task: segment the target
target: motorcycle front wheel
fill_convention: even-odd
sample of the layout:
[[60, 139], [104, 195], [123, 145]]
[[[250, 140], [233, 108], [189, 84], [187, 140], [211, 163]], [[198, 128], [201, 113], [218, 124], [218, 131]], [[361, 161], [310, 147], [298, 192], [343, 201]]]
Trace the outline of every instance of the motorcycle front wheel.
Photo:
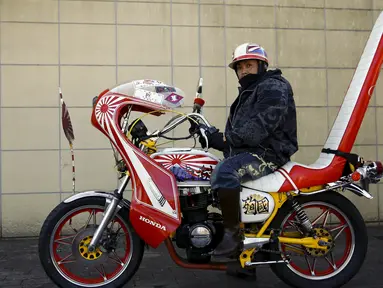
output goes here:
[[39, 255], [42, 266], [46, 273], [55, 284], [60, 287], [100, 287], [104, 288], [115, 287], [121, 287], [129, 281], [139, 268], [144, 252], [144, 243], [135, 232], [129, 221], [129, 213], [128, 208], [122, 207], [108, 225], [101, 238], [101, 244], [95, 251], [91, 252], [87, 249], [92, 237], [102, 218], [106, 208], [106, 199], [101, 197], [86, 197], [67, 203], [61, 203], [49, 214], [42, 227], [39, 238]]
[[[326, 250], [313, 249], [298, 245], [280, 243], [271, 245], [272, 249], [280, 251], [282, 255], [272, 254], [272, 260], [280, 260], [290, 254], [290, 262], [286, 264], [272, 264], [271, 269], [282, 281], [294, 287], [309, 287], [313, 288], [320, 287], [340, 287], [350, 281], [359, 271], [366, 256], [368, 241], [367, 229], [363, 218], [357, 208], [349, 199], [337, 192], [332, 191], [313, 195], [297, 197], [297, 200], [309, 218], [317, 235], [328, 238], [332, 245]], [[295, 213], [289, 205], [285, 205], [279, 212], [271, 224], [273, 228], [280, 230], [280, 237], [288, 233], [299, 238], [304, 237]]]

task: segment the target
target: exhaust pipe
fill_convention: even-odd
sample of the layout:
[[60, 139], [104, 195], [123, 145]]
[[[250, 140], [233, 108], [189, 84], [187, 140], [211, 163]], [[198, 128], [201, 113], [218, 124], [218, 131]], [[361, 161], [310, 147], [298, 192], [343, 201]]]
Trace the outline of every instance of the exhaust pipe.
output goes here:
[[243, 250], [246, 250], [254, 248], [261, 248], [264, 244], [269, 243], [270, 239], [271, 238], [261, 238], [245, 237], [245, 238], [243, 241]]

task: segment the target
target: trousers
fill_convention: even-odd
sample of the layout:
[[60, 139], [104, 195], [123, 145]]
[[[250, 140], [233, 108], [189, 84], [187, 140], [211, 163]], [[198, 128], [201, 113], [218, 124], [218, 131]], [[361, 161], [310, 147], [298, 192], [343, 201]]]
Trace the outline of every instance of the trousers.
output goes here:
[[221, 188], [240, 188], [241, 183], [252, 180], [255, 180], [272, 173], [278, 168], [277, 165], [271, 162], [266, 162], [263, 158], [258, 155], [245, 152], [224, 159], [216, 166], [212, 173], [211, 178], [211, 188], [214, 190]]

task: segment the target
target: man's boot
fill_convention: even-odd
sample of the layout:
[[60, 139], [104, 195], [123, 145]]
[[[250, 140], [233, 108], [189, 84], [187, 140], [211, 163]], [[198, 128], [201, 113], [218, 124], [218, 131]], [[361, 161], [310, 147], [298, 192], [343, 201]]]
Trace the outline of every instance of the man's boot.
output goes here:
[[225, 188], [221, 188], [217, 190], [220, 203], [225, 231], [223, 238], [212, 254], [214, 256], [230, 256], [237, 251], [241, 243], [241, 240], [239, 236], [239, 230], [240, 226], [239, 219], [239, 207], [240, 203], [239, 202], [240, 188], [230, 189]]

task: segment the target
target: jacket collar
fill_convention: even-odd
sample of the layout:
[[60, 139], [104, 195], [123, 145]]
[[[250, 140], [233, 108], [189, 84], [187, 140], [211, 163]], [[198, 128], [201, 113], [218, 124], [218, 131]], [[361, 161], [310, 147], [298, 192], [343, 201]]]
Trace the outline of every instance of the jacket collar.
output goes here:
[[271, 77], [276, 78], [280, 78], [280, 77], [282, 73], [280, 69], [277, 68], [273, 70], [267, 70], [267, 71], [260, 74], [249, 74], [245, 76], [241, 79], [239, 81], [240, 86], [238, 87], [239, 93], [247, 89], [252, 88], [262, 79]]
[[245, 76], [239, 80], [240, 87], [237, 88], [239, 88], [239, 92], [241, 92], [247, 89], [251, 86], [252, 86], [261, 80], [266, 73], [261, 73], [263, 74], [249, 74]]

